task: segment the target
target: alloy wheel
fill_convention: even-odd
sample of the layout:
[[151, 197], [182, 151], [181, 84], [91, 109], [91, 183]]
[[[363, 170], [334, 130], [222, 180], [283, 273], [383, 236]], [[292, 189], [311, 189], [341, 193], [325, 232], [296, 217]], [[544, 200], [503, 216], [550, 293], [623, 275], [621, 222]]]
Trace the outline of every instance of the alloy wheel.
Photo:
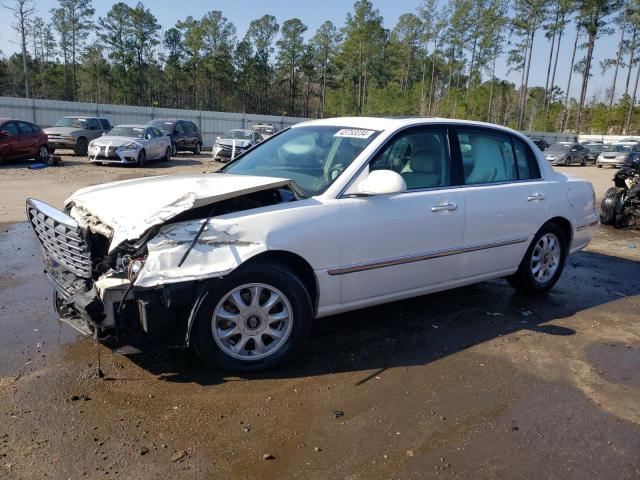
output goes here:
[[226, 294], [218, 303], [214, 310], [211, 325], [214, 340], [220, 349], [226, 354], [234, 358], [247, 361], [258, 360], [272, 355], [280, 349], [286, 342], [290, 335], [293, 323], [292, 308], [288, 299], [281, 291], [272, 286], [261, 283], [252, 283], [239, 286]]
[[540, 284], [544, 284], [553, 278], [559, 267], [562, 253], [559, 238], [553, 233], [545, 233], [538, 241], [533, 251], [531, 259], [531, 272], [535, 281]]

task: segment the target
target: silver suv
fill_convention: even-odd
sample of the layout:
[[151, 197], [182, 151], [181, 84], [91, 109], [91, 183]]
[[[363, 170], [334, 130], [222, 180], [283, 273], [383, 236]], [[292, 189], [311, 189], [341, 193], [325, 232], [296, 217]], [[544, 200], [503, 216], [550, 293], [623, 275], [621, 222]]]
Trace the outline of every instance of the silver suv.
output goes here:
[[51, 154], [57, 149], [72, 149], [76, 155], [81, 156], [87, 155], [88, 145], [90, 141], [99, 137], [111, 129], [110, 123], [107, 119], [96, 117], [72, 116], [61, 118], [54, 127], [43, 129], [47, 135]]

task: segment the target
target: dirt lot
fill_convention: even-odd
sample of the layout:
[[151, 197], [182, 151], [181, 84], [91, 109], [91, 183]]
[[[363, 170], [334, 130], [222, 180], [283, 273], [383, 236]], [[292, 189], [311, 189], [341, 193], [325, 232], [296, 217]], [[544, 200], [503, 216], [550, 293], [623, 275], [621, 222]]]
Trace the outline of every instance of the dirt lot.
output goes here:
[[[186, 156], [167, 165], [157, 164], [141, 170], [89, 166], [70, 158], [65, 167], [31, 171], [18, 164], [0, 168], [0, 236], [0, 478], [347, 478], [351, 479], [424, 478], [640, 478], [640, 233], [601, 228], [590, 248], [570, 258], [562, 279], [548, 296], [535, 299], [515, 294], [504, 281], [493, 281], [316, 321], [312, 340], [296, 363], [272, 372], [236, 377], [206, 370], [191, 352], [169, 351], [131, 357], [119, 356], [57, 324], [51, 305], [51, 289], [41, 273], [39, 247], [24, 221], [24, 197], [34, 195], [58, 206], [76, 188], [105, 181], [162, 173], [211, 171], [216, 168], [207, 157]], [[613, 170], [575, 167], [562, 169], [585, 176], [595, 183], [599, 198], [611, 182]], [[98, 351], [106, 377], [96, 378]]]

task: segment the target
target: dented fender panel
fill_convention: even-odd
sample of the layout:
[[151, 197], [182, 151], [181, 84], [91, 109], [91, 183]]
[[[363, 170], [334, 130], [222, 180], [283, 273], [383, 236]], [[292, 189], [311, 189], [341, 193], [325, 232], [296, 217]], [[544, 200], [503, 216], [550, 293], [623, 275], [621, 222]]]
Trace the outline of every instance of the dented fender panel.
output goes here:
[[205, 219], [195, 221], [181, 222], [163, 227], [158, 234], [147, 243], [148, 253], [144, 266], [136, 278], [135, 286], [147, 288], [176, 282], [191, 281], [224, 276], [252, 257], [267, 250], [265, 238], [254, 231], [247, 231], [231, 221], [216, 219], [210, 219], [205, 228], [182, 265], [178, 265]]

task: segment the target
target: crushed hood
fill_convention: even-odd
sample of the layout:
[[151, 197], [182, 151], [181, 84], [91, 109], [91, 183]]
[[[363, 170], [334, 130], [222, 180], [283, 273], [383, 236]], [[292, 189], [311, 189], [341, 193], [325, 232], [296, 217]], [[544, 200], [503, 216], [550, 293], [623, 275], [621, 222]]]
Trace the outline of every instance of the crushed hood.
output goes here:
[[90, 228], [98, 223], [98, 228], [93, 229], [99, 233], [104, 233], [103, 224], [111, 230], [110, 252], [123, 242], [139, 239], [149, 228], [163, 223], [187, 210], [246, 194], [290, 185], [291, 180], [267, 177], [211, 173], [213, 174], [189, 174], [153, 177], [121, 181], [80, 189], [64, 202], [66, 206], [73, 205], [71, 215], [83, 226]]

